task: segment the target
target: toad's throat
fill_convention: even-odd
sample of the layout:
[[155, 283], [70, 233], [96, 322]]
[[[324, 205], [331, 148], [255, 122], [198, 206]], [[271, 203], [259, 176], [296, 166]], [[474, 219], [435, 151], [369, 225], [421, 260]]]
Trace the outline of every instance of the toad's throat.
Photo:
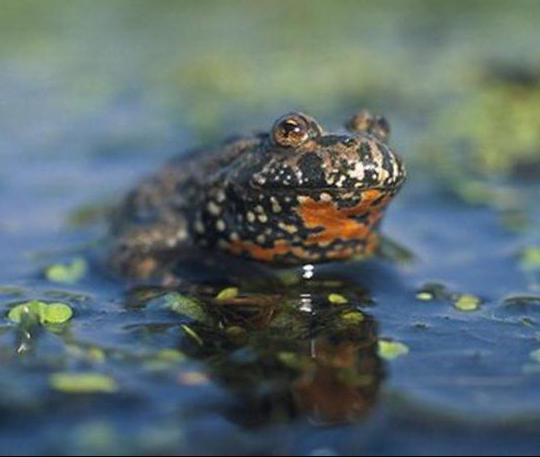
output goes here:
[[382, 209], [386, 202], [382, 193], [376, 189], [363, 192], [361, 201], [356, 206], [340, 208], [332, 201], [317, 201], [309, 197], [302, 198], [298, 210], [299, 215], [307, 229], [319, 229], [319, 231], [310, 234], [305, 243], [321, 245], [329, 244], [337, 240], [363, 240], [367, 238], [382, 216]]
[[282, 238], [275, 240], [271, 246], [263, 246], [251, 241], [236, 240], [228, 246], [228, 250], [236, 255], [243, 255], [260, 261], [293, 263], [329, 261], [348, 258], [361, 255], [371, 255], [376, 250], [379, 240], [376, 230], [390, 197], [376, 188], [363, 192], [361, 201], [353, 206], [340, 208], [335, 202], [318, 200], [305, 196], [299, 197], [299, 207], [295, 210], [307, 235], [300, 242]]

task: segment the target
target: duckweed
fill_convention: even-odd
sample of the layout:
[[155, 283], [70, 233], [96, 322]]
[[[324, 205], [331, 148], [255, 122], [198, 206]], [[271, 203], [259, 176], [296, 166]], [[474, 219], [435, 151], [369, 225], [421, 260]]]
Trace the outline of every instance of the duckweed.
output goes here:
[[152, 355], [149, 359], [145, 361], [143, 365], [146, 370], [151, 371], [158, 372], [163, 371], [167, 371], [175, 367], [179, 364], [183, 363], [186, 359], [186, 355], [182, 352], [175, 349], [164, 349]]
[[162, 361], [170, 362], [175, 363], [183, 362], [186, 358], [185, 354], [175, 349], [163, 349], [156, 354], [156, 358]]
[[426, 291], [421, 291], [416, 294], [416, 298], [421, 301], [430, 301], [434, 299], [434, 295], [430, 292]]
[[283, 365], [287, 367], [296, 370], [300, 370], [306, 367], [306, 361], [300, 354], [292, 352], [281, 352], [277, 354], [277, 358]]
[[16, 305], [8, 312], [8, 319], [19, 324], [22, 320], [24, 315], [28, 314], [36, 316], [38, 321], [42, 324], [61, 324], [67, 322], [72, 318], [73, 314], [71, 307], [63, 303], [47, 303], [36, 300]]
[[46, 268], [44, 273], [47, 280], [57, 283], [68, 284], [74, 284], [81, 280], [85, 275], [88, 268], [86, 260], [83, 258], [75, 258], [71, 262], [63, 264], [60, 263], [52, 265]]
[[442, 284], [434, 282], [430, 282], [423, 285], [417, 292], [416, 297], [419, 300], [429, 301], [430, 300], [446, 300], [450, 298], [451, 294], [448, 290], [446, 286]]
[[220, 291], [216, 296], [216, 300], [221, 301], [225, 301], [237, 298], [239, 294], [239, 289], [236, 287], [229, 287]]
[[409, 354], [409, 347], [405, 344], [401, 342], [397, 341], [387, 340], [382, 339], [378, 341], [378, 355], [382, 358], [386, 360], [393, 360], [405, 355]]
[[343, 313], [341, 316], [343, 320], [344, 321], [348, 324], [352, 324], [353, 325], [362, 323], [365, 319], [365, 318], [364, 314], [359, 311], [357, 311], [351, 310], [353, 311], [348, 311]]
[[114, 379], [106, 375], [95, 373], [57, 373], [50, 376], [49, 380], [50, 386], [54, 389], [65, 393], [74, 394], [105, 393], [114, 393], [118, 391], [118, 385]]
[[469, 312], [478, 310], [482, 301], [477, 297], [473, 295], [467, 294], [463, 294], [454, 302], [454, 307], [460, 311]]
[[208, 316], [204, 309], [202, 304], [198, 300], [179, 293], [170, 293], [165, 296], [165, 301], [167, 308], [177, 313], [199, 322], [204, 322], [208, 321]]
[[333, 304], [337, 305], [344, 304], [348, 303], [348, 299], [344, 296], [340, 294], [336, 293], [332, 293], [328, 295], [328, 301]]
[[200, 336], [190, 327], [184, 324], [181, 327], [185, 334], [195, 341], [198, 345], [202, 346], [205, 344], [204, 343]]
[[520, 259], [520, 264], [523, 269], [528, 270], [532, 270], [540, 268], [540, 246], [529, 246], [524, 249], [521, 254]]
[[226, 336], [232, 341], [236, 343], [243, 343], [248, 338], [248, 334], [246, 330], [242, 327], [235, 325], [233, 325], [226, 328], [225, 331]]
[[89, 360], [95, 363], [104, 363], [106, 360], [106, 352], [101, 349], [97, 347], [92, 347], [87, 350], [86, 355], [88, 359]]
[[[524, 87], [505, 82], [498, 81], [489, 83], [483, 81], [476, 85], [477, 90], [471, 93], [468, 98], [460, 103], [458, 108], [445, 110], [430, 132], [431, 138], [435, 135], [440, 138], [440, 147], [432, 151], [431, 158], [437, 153], [436, 159], [440, 159], [439, 168], [445, 163], [447, 170], [454, 168], [461, 170], [468, 168], [470, 172], [486, 176], [503, 175], [510, 175], [520, 168], [539, 164], [538, 148], [540, 144], [540, 135], [535, 120], [539, 117], [540, 86]], [[474, 201], [484, 201], [486, 187], [481, 185], [466, 192]], [[466, 164], [459, 152], [468, 155]], [[454, 149], [454, 153], [449, 153], [449, 149]]]

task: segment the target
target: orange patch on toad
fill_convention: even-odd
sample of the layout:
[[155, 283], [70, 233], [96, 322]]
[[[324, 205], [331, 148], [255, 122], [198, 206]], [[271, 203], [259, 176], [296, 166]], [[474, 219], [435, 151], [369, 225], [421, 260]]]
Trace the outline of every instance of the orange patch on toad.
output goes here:
[[239, 255], [246, 253], [253, 258], [262, 261], [271, 262], [278, 256], [290, 253], [299, 258], [302, 258], [308, 260], [316, 260], [316, 256], [311, 255], [306, 251], [300, 247], [291, 246], [286, 240], [281, 239], [276, 241], [272, 247], [263, 247], [249, 241], [235, 241], [231, 242], [228, 248], [232, 254]]
[[283, 255], [290, 251], [290, 246], [283, 240], [277, 240], [273, 247], [268, 248], [262, 247], [254, 243], [239, 240], [231, 242], [229, 248], [232, 253], [236, 255], [240, 255], [245, 252], [254, 258], [265, 261], [271, 261], [276, 255]]
[[[321, 231], [310, 235], [306, 243], [310, 244], [327, 245], [336, 240], [352, 240], [367, 239], [372, 232], [374, 226], [382, 216], [382, 208], [388, 199], [384, 198], [375, 206], [371, 206], [375, 200], [382, 196], [381, 191], [373, 189], [364, 191], [362, 200], [356, 205], [352, 207], [338, 208], [336, 204], [330, 201], [317, 201], [307, 196], [301, 203], [298, 212], [302, 219], [306, 228], [311, 229], [322, 229]], [[364, 223], [354, 219], [353, 216], [361, 216], [368, 213], [367, 219]]]
[[[326, 201], [318, 201], [306, 196], [301, 202], [297, 211], [307, 229], [320, 229], [315, 233], [311, 233], [304, 242], [304, 246], [293, 245], [285, 239], [277, 239], [271, 247], [263, 247], [251, 241], [231, 241], [226, 248], [234, 255], [246, 255], [259, 261], [272, 262], [278, 257], [290, 254], [297, 258], [307, 261], [318, 261], [323, 257], [333, 260], [347, 259], [357, 255], [371, 255], [377, 248], [379, 241], [378, 235], [374, 230], [375, 226], [382, 216], [382, 210], [390, 197], [379, 198], [385, 196], [380, 190], [366, 190], [361, 201], [355, 206], [339, 209], [335, 203]], [[360, 244], [356, 247], [349, 246], [337, 248], [323, 253], [310, 252], [308, 246], [317, 245], [321, 247], [326, 246], [337, 240], [364, 240], [365, 244]], [[367, 214], [367, 218], [361, 222], [353, 218], [357, 216], [361, 216]], [[372, 204], [379, 199], [378, 203]]]

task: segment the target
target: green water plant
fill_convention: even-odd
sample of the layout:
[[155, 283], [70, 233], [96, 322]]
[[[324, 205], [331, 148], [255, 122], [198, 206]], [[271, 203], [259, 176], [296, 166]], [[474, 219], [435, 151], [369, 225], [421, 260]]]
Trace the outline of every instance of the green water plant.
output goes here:
[[73, 315], [73, 311], [69, 305], [62, 303], [48, 303], [36, 300], [34, 300], [27, 302], [18, 304], [11, 308], [7, 316], [9, 320], [16, 323], [20, 323], [23, 319], [25, 315], [30, 315], [35, 317], [40, 324], [62, 324], [70, 320]]

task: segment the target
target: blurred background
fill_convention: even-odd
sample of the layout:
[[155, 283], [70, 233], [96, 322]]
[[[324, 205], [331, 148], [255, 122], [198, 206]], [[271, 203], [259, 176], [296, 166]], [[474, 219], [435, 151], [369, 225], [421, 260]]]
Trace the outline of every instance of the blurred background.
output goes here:
[[[497, 1], [280, 1], [63, 0], [3, 0], [0, 15], [0, 308], [6, 312], [19, 302], [32, 299], [65, 301], [76, 311], [71, 327], [32, 335], [32, 355], [20, 360], [21, 333], [6, 316], [0, 323], [0, 413], [0, 447], [10, 453], [147, 453], [212, 452], [332, 455], [359, 453], [534, 452], [538, 450], [540, 347], [538, 327], [540, 248], [539, 211], [540, 135], [540, 1]], [[392, 207], [385, 226], [389, 237], [412, 252], [417, 261], [390, 267], [366, 285], [377, 306], [370, 310], [383, 336], [405, 343], [408, 353], [388, 366], [382, 400], [368, 421], [323, 431], [302, 423], [247, 430], [223, 418], [215, 404], [228, 396], [227, 390], [210, 381], [178, 388], [177, 377], [157, 380], [140, 367], [139, 355], [174, 347], [177, 336], [156, 324], [175, 320], [124, 306], [124, 288], [91, 271], [73, 281], [42, 273], [51, 265], [70, 265], [81, 250], [104, 236], [103, 212], [140, 177], [157, 168], [168, 156], [245, 131], [265, 130], [284, 112], [300, 109], [316, 117], [328, 130], [338, 129], [346, 118], [362, 107], [386, 116], [392, 127], [392, 142], [409, 167], [409, 182]], [[64, 392], [51, 394], [50, 373], [82, 370], [113, 376], [123, 388], [113, 402], [94, 396], [74, 399]], [[464, 296], [475, 304], [470, 314], [454, 306]], [[277, 429], [287, 438], [277, 447], [273, 439]], [[199, 441], [210, 432], [216, 443]], [[189, 369], [205, 372], [204, 364]], [[426, 443], [426, 429], [434, 436]]]
[[[1, 103], [0, 107], [2, 168], [1, 182], [16, 186], [32, 185], [52, 189], [89, 186], [95, 196], [98, 174], [111, 173], [110, 179], [101, 179], [98, 193], [124, 187], [126, 174], [125, 157], [129, 155], [132, 166], [143, 155], [145, 161], [242, 131], [268, 128], [275, 116], [292, 109], [302, 109], [319, 118], [329, 128], [336, 128], [346, 116], [363, 106], [387, 116], [395, 129], [394, 141], [410, 161], [429, 162], [429, 176], [441, 173], [451, 180], [466, 173], [492, 178], [537, 164], [539, 135], [536, 122], [538, 101], [538, 4], [534, 1], [453, 2], [397, 1], [324, 2], [218, 2], [120, 1], [109, 4], [90, 1], [64, 2], [4, 1], [1, 17]], [[16, 212], [29, 196], [23, 189], [4, 201]], [[35, 208], [27, 217], [43, 219], [48, 217]], [[107, 156], [107, 168], [100, 160]], [[90, 168], [81, 169], [81, 160]]]

